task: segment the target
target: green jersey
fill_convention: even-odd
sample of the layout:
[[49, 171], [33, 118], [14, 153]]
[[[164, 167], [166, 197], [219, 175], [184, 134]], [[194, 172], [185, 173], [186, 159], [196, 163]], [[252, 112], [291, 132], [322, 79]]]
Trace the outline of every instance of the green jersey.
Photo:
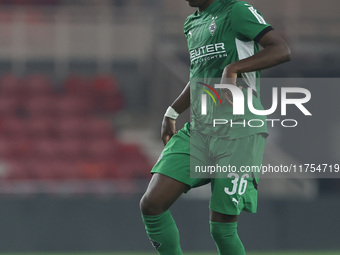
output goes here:
[[[184, 32], [187, 39], [191, 62], [190, 71], [192, 116], [191, 129], [208, 135], [217, 136], [227, 136], [233, 139], [243, 137], [257, 133], [267, 133], [266, 116], [257, 116], [250, 112], [246, 102], [244, 115], [233, 115], [233, 109], [223, 98], [219, 89], [211, 90], [215, 84], [219, 84], [223, 70], [227, 65], [236, 61], [247, 58], [255, 54], [259, 51], [259, 47], [257, 43], [262, 37], [266, 33], [272, 29], [266, 22], [262, 16], [255, 8], [245, 1], [227, 0], [215, 0], [207, 9], [202, 12], [197, 11], [188, 17], [184, 26]], [[237, 84], [252, 88], [253, 107], [258, 110], [263, 109], [260, 99], [259, 71], [239, 75], [243, 84]], [[202, 115], [202, 93], [209, 93], [210, 98], [205, 103], [207, 106], [207, 113]], [[213, 123], [215, 119], [228, 120], [227, 124], [213, 127]], [[264, 124], [262, 126], [258, 125], [259, 121], [254, 125], [248, 125], [248, 120], [261, 120]], [[247, 89], [243, 89], [244, 101], [247, 102]], [[237, 123], [244, 123], [232, 125], [232, 122]], [[216, 101], [221, 103], [216, 105]]]

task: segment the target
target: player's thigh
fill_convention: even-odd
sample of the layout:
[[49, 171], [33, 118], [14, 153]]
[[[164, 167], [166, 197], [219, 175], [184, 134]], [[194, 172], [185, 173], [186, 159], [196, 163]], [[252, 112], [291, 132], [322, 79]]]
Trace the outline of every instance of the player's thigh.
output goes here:
[[158, 214], [163, 212], [167, 210], [180, 196], [184, 192], [188, 189], [187, 185], [172, 178], [162, 174], [158, 173], [154, 173], [146, 191], [141, 201], [141, 209], [144, 214]]
[[172, 137], [165, 147], [151, 172], [153, 174], [152, 178], [144, 195], [141, 200], [140, 204], [143, 214], [158, 214], [168, 209], [177, 199], [182, 193], [190, 189], [189, 183], [187, 183], [186, 172], [189, 171], [190, 157], [190, 143], [189, 126], [187, 123], [185, 127]]
[[156, 173], [164, 175], [173, 179], [179, 182], [186, 184], [187, 189], [185, 192], [189, 191], [191, 187], [192, 188], [200, 186], [206, 184], [211, 181], [209, 179], [195, 178], [191, 175], [191, 169], [193, 169], [193, 166], [200, 166], [204, 165], [206, 154], [206, 150], [202, 149], [202, 142], [200, 143], [201, 147], [193, 146], [192, 141], [191, 132], [189, 135], [188, 128], [189, 124], [186, 124], [185, 127], [172, 137], [164, 149], [156, 164], [154, 166], [151, 172], [154, 174]]

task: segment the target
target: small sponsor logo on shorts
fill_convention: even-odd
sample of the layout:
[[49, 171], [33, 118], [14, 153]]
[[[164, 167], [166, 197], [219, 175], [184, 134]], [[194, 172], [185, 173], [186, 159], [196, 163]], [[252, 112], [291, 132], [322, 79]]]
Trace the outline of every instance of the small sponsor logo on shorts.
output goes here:
[[232, 201], [236, 203], [237, 207], [239, 203], [239, 201], [234, 198], [232, 198]]

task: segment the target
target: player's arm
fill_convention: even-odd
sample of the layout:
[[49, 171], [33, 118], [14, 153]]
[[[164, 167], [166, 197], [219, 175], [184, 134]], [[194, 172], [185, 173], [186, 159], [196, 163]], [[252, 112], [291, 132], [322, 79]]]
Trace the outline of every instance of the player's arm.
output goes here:
[[228, 83], [236, 84], [237, 74], [256, 71], [261, 70], [275, 66], [288, 61], [291, 59], [291, 54], [290, 49], [287, 44], [277, 31], [271, 30], [264, 35], [258, 42], [263, 48], [263, 50], [252, 56], [248, 58], [232, 63], [225, 67], [224, 72], [225, 77], [228, 78]]
[[177, 133], [176, 124], [176, 119], [178, 115], [182, 113], [187, 109], [190, 107], [190, 81], [178, 97], [168, 109], [165, 115], [164, 116], [162, 123], [161, 132], [161, 137], [164, 144], [165, 145], [166, 145], [173, 135]]
[[230, 64], [225, 67], [222, 77], [223, 82], [227, 78], [227, 83], [236, 85], [236, 79], [238, 74], [257, 71], [272, 67], [274, 66], [290, 60], [291, 55], [289, 47], [280, 34], [273, 30], [271, 26], [267, 23], [261, 14], [250, 4], [244, 1], [237, 1], [232, 8], [231, 15], [231, 24], [232, 30], [238, 40], [245, 42], [249, 42], [253, 41], [261, 45], [264, 49], [252, 56]]

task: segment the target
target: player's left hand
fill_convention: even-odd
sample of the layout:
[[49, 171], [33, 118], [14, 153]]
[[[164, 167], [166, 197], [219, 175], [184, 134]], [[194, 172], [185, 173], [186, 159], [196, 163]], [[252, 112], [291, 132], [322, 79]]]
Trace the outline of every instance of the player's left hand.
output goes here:
[[[231, 65], [229, 65], [224, 68], [220, 84], [226, 84], [233, 85], [237, 86], [236, 81], [237, 83], [237, 72], [233, 69]], [[233, 105], [232, 100], [232, 96], [231, 92], [227, 89], [221, 89], [222, 95], [224, 99], [228, 102], [228, 104], [232, 106]], [[240, 86], [238, 87], [241, 89], [244, 87]]]
[[162, 140], [165, 146], [167, 144], [173, 135], [177, 133], [176, 124], [176, 120], [172, 119], [168, 117], [164, 117], [162, 122], [161, 135]]

